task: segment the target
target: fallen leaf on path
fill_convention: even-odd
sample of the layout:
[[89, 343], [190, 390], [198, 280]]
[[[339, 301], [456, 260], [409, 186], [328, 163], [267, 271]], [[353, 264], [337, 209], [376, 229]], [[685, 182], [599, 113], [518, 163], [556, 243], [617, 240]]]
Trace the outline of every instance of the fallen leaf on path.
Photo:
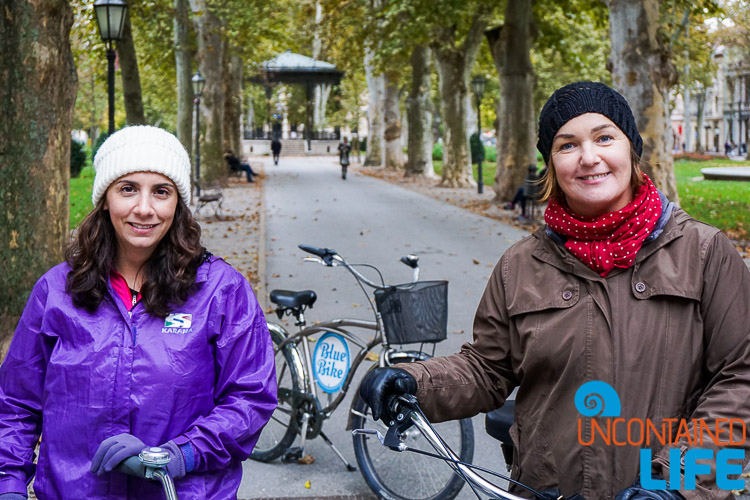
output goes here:
[[[308, 489], [311, 487], [311, 483], [308, 479], [305, 484], [304, 487]], [[301, 462], [301, 459], [300, 460]]]
[[[311, 455], [310, 454], [306, 454], [306, 455], [298, 460], [298, 463], [304, 465], [309, 465], [314, 463], [315, 462], [315, 458]], [[310, 481], [308, 480], [305, 485], [305, 487], [309, 489], [310, 487]]]
[[458, 334], [463, 334], [464, 332], [464, 330], [462, 329], [460, 330], [456, 330], [455, 333]]
[[378, 362], [379, 360], [379, 356], [377, 353], [373, 352], [368, 352], [365, 358], [367, 361]]
[[472, 259], [472, 262], [476, 265], [480, 264], [480, 262], [476, 259]]

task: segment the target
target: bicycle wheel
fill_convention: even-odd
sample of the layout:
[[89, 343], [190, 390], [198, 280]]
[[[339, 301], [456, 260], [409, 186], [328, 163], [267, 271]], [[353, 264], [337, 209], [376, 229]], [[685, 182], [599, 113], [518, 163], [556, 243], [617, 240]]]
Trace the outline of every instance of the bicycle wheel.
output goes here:
[[292, 404], [291, 395], [300, 392], [304, 383], [301, 374], [298, 369], [300, 357], [298, 352], [294, 346], [288, 344], [282, 351], [278, 347], [287, 336], [282, 327], [272, 323], [268, 323], [269, 330], [274, 344], [275, 361], [278, 389], [278, 404], [269, 421], [263, 429], [257, 442], [251, 454], [251, 458], [258, 461], [267, 462], [278, 458], [290, 447], [299, 431], [296, 415], [296, 409]]
[[[455, 498], [464, 484], [464, 480], [453, 472], [452, 468], [433, 458], [410, 452], [395, 452], [385, 447], [373, 436], [358, 434], [353, 437], [354, 450], [358, 465], [363, 476], [370, 489], [380, 498], [389, 499], [418, 500], [449, 500]], [[440, 435], [461, 460], [469, 462], [473, 459], [474, 444], [473, 427], [470, 419], [433, 424]], [[384, 435], [388, 428], [380, 421], [374, 421], [369, 406], [358, 396], [352, 411], [352, 429], [367, 428], [380, 430]], [[405, 443], [410, 447], [435, 453], [430, 444], [424, 439], [419, 431], [412, 427], [405, 432], [406, 436]]]

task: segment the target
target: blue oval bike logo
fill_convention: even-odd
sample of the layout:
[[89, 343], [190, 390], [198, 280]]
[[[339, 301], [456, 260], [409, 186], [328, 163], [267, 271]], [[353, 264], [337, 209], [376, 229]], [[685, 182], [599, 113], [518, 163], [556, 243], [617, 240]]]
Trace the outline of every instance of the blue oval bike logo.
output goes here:
[[330, 332], [323, 335], [317, 342], [313, 355], [313, 372], [316, 380], [321, 389], [327, 393], [332, 393], [341, 389], [347, 377], [350, 367], [351, 360], [348, 346], [344, 339], [339, 335]]

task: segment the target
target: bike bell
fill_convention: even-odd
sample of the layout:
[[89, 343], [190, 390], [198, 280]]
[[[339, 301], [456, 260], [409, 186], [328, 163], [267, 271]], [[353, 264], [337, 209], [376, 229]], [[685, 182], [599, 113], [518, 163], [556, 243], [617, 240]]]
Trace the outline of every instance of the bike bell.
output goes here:
[[171, 458], [168, 451], [159, 447], [147, 447], [140, 452], [139, 457], [142, 464], [147, 467], [164, 467], [170, 462]]

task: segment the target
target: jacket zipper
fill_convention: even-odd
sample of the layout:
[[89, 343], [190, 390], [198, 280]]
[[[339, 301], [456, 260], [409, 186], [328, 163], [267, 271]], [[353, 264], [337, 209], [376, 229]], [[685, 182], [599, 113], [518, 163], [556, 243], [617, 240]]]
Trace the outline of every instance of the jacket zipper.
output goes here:
[[133, 346], [135, 346], [136, 345], [137, 329], [136, 325], [133, 323], [132, 318], [133, 315], [132, 310], [128, 311], [128, 312], [130, 320], [130, 324], [132, 332]]

